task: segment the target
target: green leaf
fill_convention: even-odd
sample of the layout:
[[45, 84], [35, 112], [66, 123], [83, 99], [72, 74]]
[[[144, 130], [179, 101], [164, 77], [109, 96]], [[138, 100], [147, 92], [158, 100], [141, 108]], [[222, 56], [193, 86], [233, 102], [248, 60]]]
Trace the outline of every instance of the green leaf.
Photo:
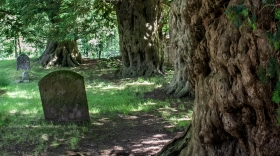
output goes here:
[[274, 42], [273, 45], [275, 50], [279, 50], [279, 42]]
[[262, 84], [263, 84], [268, 82], [268, 78], [266, 74], [266, 72], [264, 68], [265, 67], [259, 66], [257, 72], [257, 74]]
[[280, 92], [280, 81], [278, 81], [275, 87], [275, 89], [272, 96], [272, 101], [276, 103], [280, 103], [280, 94], [279, 96]]
[[250, 26], [251, 26], [253, 30], [256, 30], [256, 23], [255, 23], [249, 18], [248, 17], [248, 22]]
[[280, 101], [279, 90], [276, 90], [273, 92], [272, 101], [276, 103], [280, 103]]
[[273, 58], [270, 58], [267, 64], [267, 71], [270, 78], [275, 78], [277, 75], [278, 70], [277, 72], [277, 70], [279, 65], [276, 58], [272, 57]]
[[275, 18], [279, 20], [280, 18], [280, 9], [277, 9], [275, 12]]
[[241, 12], [241, 15], [243, 15], [243, 17], [247, 17], [248, 15], [248, 11], [245, 7]]

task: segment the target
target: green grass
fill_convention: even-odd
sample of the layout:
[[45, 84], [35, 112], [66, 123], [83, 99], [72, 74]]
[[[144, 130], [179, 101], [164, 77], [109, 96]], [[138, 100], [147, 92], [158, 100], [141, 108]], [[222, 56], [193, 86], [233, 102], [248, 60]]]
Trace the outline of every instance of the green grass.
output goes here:
[[[39, 155], [44, 152], [49, 148], [56, 148], [60, 146], [64, 146], [68, 149], [78, 149], [79, 141], [88, 130], [88, 126], [78, 126], [74, 124], [64, 125], [56, 125], [45, 121], [41, 103], [38, 85], [38, 81], [44, 76], [53, 71], [63, 69], [72, 70], [84, 76], [85, 80], [85, 84], [90, 115], [92, 119], [103, 118], [115, 118], [118, 114], [133, 115], [144, 113], [153, 113], [166, 119], [172, 126], [168, 128], [172, 131], [176, 128], [183, 129], [190, 121], [191, 112], [187, 112], [178, 114], [171, 105], [169, 100], [163, 101], [148, 99], [143, 98], [145, 92], [150, 91], [171, 81], [172, 74], [167, 75], [167, 77], [137, 78], [139, 79], [123, 79], [117, 82], [103, 81], [98, 78], [101, 74], [115, 69], [107, 69], [96, 71], [93, 69], [85, 71], [78, 68], [64, 68], [54, 67], [46, 69], [42, 68], [34, 59], [31, 59], [31, 70], [29, 74], [31, 82], [25, 83], [14, 83], [14, 81], [20, 79], [22, 71], [16, 71], [16, 60], [1, 60], [0, 65], [1, 69], [0, 74], [0, 89], [6, 93], [0, 95], [0, 155], [6, 155], [9, 148], [15, 148], [17, 154], [25, 154], [25, 151], [29, 151], [33, 155]], [[186, 109], [184, 105], [180, 105], [178, 109], [185, 111]], [[93, 75], [95, 77], [90, 79]]]

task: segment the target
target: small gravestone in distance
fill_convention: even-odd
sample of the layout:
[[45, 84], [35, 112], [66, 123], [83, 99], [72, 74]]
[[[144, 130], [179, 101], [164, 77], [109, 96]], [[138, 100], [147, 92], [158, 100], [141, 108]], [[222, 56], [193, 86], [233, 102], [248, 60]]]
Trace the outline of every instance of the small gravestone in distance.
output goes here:
[[17, 59], [17, 70], [29, 70], [30, 68], [30, 60], [28, 56], [24, 54], [21, 54]]
[[38, 84], [39, 86], [40, 93], [44, 114], [46, 120], [58, 122], [73, 122], [80, 123], [89, 122], [90, 120], [88, 109], [88, 105], [87, 100], [84, 83], [84, 77], [74, 72], [65, 70], [59, 70], [61, 71], [56, 71], [48, 74], [41, 79]]
[[17, 80], [14, 82], [18, 83], [25, 82], [29, 82], [29, 78], [28, 71], [30, 68], [30, 60], [28, 56], [24, 54], [21, 54], [17, 59], [17, 70], [26, 70], [22, 73], [21, 80]]

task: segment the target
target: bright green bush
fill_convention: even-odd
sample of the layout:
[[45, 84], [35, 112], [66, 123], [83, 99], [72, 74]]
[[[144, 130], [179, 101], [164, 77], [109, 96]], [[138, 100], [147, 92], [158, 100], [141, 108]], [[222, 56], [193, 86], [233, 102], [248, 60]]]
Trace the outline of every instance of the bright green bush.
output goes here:
[[3, 73], [1, 78], [0, 76], [0, 87], [5, 87], [9, 85], [10, 84], [10, 80], [6, 77], [3, 77]]

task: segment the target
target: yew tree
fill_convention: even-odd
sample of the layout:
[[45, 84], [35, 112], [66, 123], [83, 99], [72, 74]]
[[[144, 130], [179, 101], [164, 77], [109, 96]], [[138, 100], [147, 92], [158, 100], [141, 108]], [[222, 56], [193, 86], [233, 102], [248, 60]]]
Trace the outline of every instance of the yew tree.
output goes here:
[[120, 45], [120, 50], [122, 58], [122, 68], [121, 70], [123, 78], [124, 77], [149, 76], [159, 74], [163, 74], [163, 53], [160, 35], [161, 32], [159, 24], [161, 19], [161, 5], [160, 0], [140, 0], [136, 1], [126, 0], [122, 0], [120, 1], [115, 1], [114, 5], [116, 10], [118, 26]]
[[203, 156], [226, 156], [230, 155], [247, 156], [272, 156], [280, 155], [280, 131], [277, 116], [278, 103], [280, 102], [279, 93], [280, 88], [279, 77], [279, 39], [280, 1], [276, 0], [272, 1], [254, 0], [227, 0], [223, 1], [219, 0], [208, 1], [200, 0], [174, 0], [172, 6], [177, 14], [170, 19], [175, 21], [170, 27], [173, 34], [177, 32], [184, 32], [185, 39], [180, 44], [177, 48], [182, 48], [180, 55], [184, 55], [180, 65], [175, 68], [183, 68], [187, 71], [185, 75], [188, 79], [195, 92], [195, 97], [193, 115], [191, 124], [181, 136], [176, 137], [173, 141], [166, 145], [158, 155], [167, 156], [175, 155], [186, 156], [192, 155]]
[[81, 55], [78, 49], [76, 40], [78, 39], [76, 35], [77, 31], [76, 22], [77, 24], [77, 14], [70, 12], [70, 8], [76, 11], [79, 4], [77, 1], [50, 0], [46, 0], [42, 5], [45, 9], [44, 13], [46, 14], [49, 20], [50, 24], [49, 34], [48, 41], [46, 48], [42, 55], [39, 58], [40, 62], [42, 66], [49, 66], [58, 65], [71, 67], [76, 66], [80, 64], [82, 60]]
[[104, 26], [107, 30], [111, 30], [116, 20], [114, 13], [112, 15], [113, 9], [112, 5], [107, 5], [105, 10], [99, 7], [103, 5], [97, 0], [39, 0], [41, 1], [33, 0], [7, 0], [0, 2], [0, 21], [3, 26], [0, 30], [2, 35], [6, 37], [23, 38], [30, 43], [46, 41], [47, 45], [45, 50], [39, 59], [41, 64], [44, 66], [52, 65], [71, 66], [78, 66], [81, 62], [81, 55], [76, 44], [78, 39], [91, 37], [99, 31], [104, 31]]
[[187, 34], [190, 33], [190, 29], [187, 29], [187, 24], [184, 16], [181, 16], [187, 11], [183, 4], [181, 3], [187, 3], [185, 2], [177, 1], [173, 1], [170, 5], [169, 25], [170, 29], [169, 29], [171, 52], [175, 53], [174, 62], [174, 74], [172, 79], [170, 83], [165, 89], [167, 94], [171, 94], [179, 98], [186, 96], [190, 96], [193, 95], [193, 86], [191, 85], [189, 71], [188, 73], [187, 65], [191, 62], [190, 58], [189, 51], [191, 47], [191, 42], [189, 42], [190, 38], [187, 37]]

